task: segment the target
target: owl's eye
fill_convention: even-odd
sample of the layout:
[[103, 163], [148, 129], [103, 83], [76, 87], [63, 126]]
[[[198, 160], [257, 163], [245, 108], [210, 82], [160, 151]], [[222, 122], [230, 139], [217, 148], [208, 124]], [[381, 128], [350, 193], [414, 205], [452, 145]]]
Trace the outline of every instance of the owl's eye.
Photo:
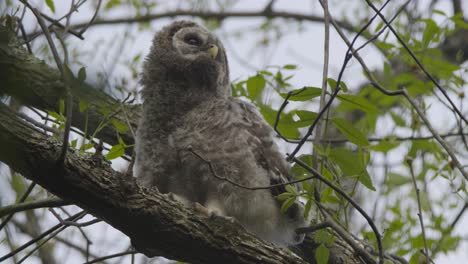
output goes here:
[[186, 36], [184, 40], [187, 43], [191, 45], [198, 46], [201, 44], [201, 40], [196, 36], [190, 35], [188, 36]]

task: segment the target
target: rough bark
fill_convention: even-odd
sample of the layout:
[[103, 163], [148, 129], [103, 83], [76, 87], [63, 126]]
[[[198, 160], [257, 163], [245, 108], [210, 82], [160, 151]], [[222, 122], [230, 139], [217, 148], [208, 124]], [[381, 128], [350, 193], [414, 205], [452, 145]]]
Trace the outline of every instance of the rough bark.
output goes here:
[[[64, 83], [61, 79], [58, 70], [54, 69], [42, 61], [29, 54], [26, 50], [19, 45], [17, 40], [9, 31], [0, 26], [0, 95], [8, 95], [13, 97], [25, 105], [33, 107], [43, 111], [50, 111], [59, 112], [59, 103], [63, 96], [65, 90]], [[85, 83], [78, 84], [75, 81], [71, 87], [74, 100], [73, 103], [72, 126], [77, 127], [84, 132], [87, 123], [88, 134], [93, 134], [96, 129], [103, 120], [108, 120], [112, 119], [124, 124], [128, 121], [133, 128], [136, 129], [140, 111], [140, 105], [124, 105], [128, 119], [123, 114], [120, 102], [103, 92]], [[125, 131], [117, 131], [114, 126], [108, 125], [95, 135], [104, 141], [113, 144], [117, 143], [117, 134], [118, 132], [127, 144], [133, 144], [133, 138], [129, 130]], [[79, 105], [80, 101], [89, 104], [86, 111], [80, 112]]]
[[72, 151], [68, 153], [64, 164], [56, 164], [61, 144], [52, 138], [40, 133], [29, 124], [21, 120], [4, 105], [0, 103], [0, 144], [2, 148], [0, 159], [15, 170], [34, 181], [61, 198], [72, 202], [87, 210], [95, 216], [105, 221], [128, 236], [137, 250], [148, 256], [161, 256], [196, 263], [306, 263], [305, 261], [288, 251], [263, 242], [243, 230], [239, 225], [218, 217], [211, 217], [202, 211], [192, 210], [153, 189], [142, 188], [136, 182], [135, 178], [126, 176], [112, 170], [108, 164], [93, 156]]

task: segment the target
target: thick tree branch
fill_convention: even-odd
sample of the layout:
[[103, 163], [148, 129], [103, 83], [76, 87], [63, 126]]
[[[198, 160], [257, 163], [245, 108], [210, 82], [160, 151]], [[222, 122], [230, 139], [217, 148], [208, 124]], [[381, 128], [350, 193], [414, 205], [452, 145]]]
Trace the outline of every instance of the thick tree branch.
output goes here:
[[105, 163], [100, 164], [89, 155], [69, 151], [63, 166], [56, 163], [60, 150], [61, 144], [55, 140], [44, 135], [19, 118], [4, 105], [0, 103], [0, 144], [3, 150], [0, 154], [0, 159], [14, 169], [63, 199], [75, 203], [97, 217], [105, 221], [128, 236], [138, 251], [150, 256], [164, 256], [170, 258], [199, 263], [307, 263], [288, 251], [263, 242], [243, 230], [239, 225], [230, 223], [219, 217], [211, 217], [204, 213], [188, 209], [181, 204], [154, 190], [140, 187], [134, 177], [127, 177], [114, 171]]
[[[27, 53], [26, 50], [19, 46], [17, 39], [5, 28], [0, 27], [0, 95], [9, 95], [22, 102], [23, 104], [34, 107], [43, 111], [52, 111], [59, 112], [59, 100], [64, 98], [64, 84], [61, 80], [59, 72], [42, 61]], [[125, 115], [122, 113], [119, 101], [99, 90], [85, 83], [71, 86], [74, 97], [72, 126], [84, 130], [87, 121], [88, 134], [93, 134], [103, 121], [116, 122], [123, 124], [127, 123]], [[113, 125], [103, 127], [96, 135], [111, 144], [117, 143], [117, 132], [127, 144], [133, 144], [133, 137], [129, 129], [126, 131], [117, 131]], [[126, 114], [133, 128], [136, 128], [140, 110], [138, 105], [127, 105]], [[89, 104], [85, 111], [80, 112], [79, 106], [80, 102]], [[131, 149], [127, 150], [131, 153]]]

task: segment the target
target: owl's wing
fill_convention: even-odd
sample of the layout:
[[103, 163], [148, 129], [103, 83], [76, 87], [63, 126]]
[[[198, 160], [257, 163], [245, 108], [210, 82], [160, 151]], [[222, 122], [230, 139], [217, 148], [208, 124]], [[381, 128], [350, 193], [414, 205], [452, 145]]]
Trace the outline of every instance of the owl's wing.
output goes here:
[[[289, 167], [285, 160], [285, 157], [280, 153], [276, 144], [273, 139], [274, 133], [273, 129], [269, 126], [255, 107], [249, 103], [239, 100], [235, 100], [235, 101], [243, 111], [241, 119], [249, 125], [243, 127], [249, 133], [245, 133], [246, 139], [245, 139], [249, 144], [250, 150], [253, 152], [256, 163], [260, 165], [267, 173], [269, 177], [270, 185], [275, 185], [285, 183], [292, 180], [289, 170]], [[284, 185], [271, 188], [271, 192], [274, 197], [286, 191]]]
[[[267, 172], [270, 185], [284, 184], [293, 180], [288, 165], [285, 160], [285, 158], [280, 152], [276, 144], [273, 139], [275, 132], [263, 118], [256, 108], [250, 104], [239, 100], [235, 100], [242, 109], [242, 120], [248, 124], [248, 125], [243, 128], [249, 133], [245, 133], [246, 139], [257, 164]], [[297, 204], [293, 204], [287, 212], [287, 215], [294, 219], [299, 217], [300, 210]], [[286, 192], [285, 185], [270, 187], [270, 191], [273, 196]]]

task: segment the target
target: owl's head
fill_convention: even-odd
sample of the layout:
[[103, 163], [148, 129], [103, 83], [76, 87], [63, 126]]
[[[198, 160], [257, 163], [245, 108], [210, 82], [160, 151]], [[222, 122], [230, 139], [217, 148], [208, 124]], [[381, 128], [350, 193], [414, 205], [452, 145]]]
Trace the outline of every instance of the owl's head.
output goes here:
[[153, 41], [153, 45], [144, 65], [143, 84], [147, 81], [162, 81], [194, 83], [202, 87], [210, 89], [214, 89], [218, 92], [227, 93], [229, 81], [228, 67], [226, 54], [223, 46], [216, 36], [203, 27], [191, 21], [176, 21], [165, 27], [161, 31], [157, 33]]

